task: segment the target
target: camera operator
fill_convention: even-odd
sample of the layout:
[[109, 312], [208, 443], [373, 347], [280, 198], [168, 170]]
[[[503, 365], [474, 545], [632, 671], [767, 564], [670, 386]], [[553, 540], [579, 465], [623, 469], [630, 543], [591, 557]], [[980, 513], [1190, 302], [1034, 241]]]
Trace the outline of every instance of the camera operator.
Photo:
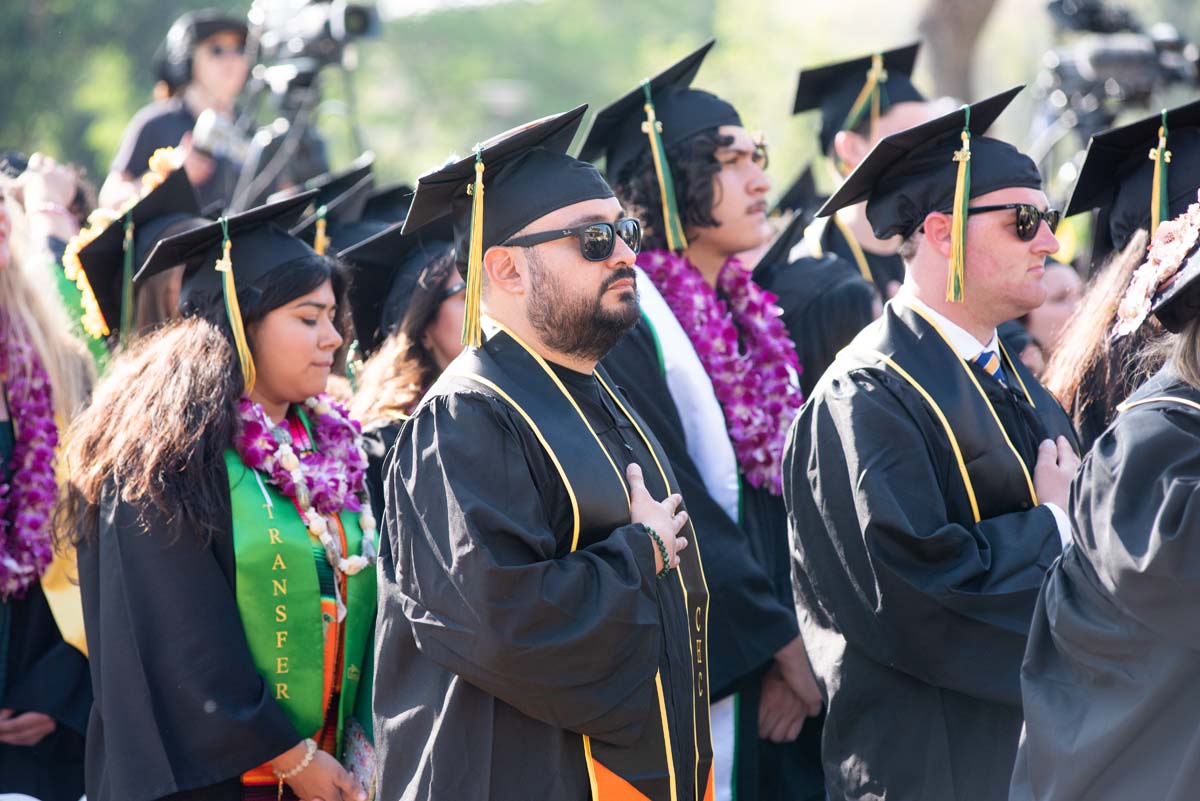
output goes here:
[[157, 73], [166, 92], [155, 91], [165, 96], [138, 112], [127, 127], [100, 196], [101, 205], [112, 208], [137, 193], [141, 175], [146, 171], [149, 158], [157, 148], [181, 146], [188, 152], [184, 167], [204, 207], [217, 201], [227, 202], [236, 183], [239, 165], [222, 155], [203, 154], [191, 139], [199, 115], [209, 110], [232, 124], [235, 114], [235, 103], [248, 77], [250, 63], [246, 56], [247, 26], [245, 21], [216, 10], [208, 9], [184, 14], [172, 25], [155, 59]]

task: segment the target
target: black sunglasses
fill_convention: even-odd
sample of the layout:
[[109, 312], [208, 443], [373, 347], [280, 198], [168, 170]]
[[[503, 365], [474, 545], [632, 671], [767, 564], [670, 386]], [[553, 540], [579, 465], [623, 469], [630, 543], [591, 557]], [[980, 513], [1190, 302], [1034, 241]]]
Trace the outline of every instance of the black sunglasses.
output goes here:
[[241, 44], [234, 47], [227, 47], [215, 43], [206, 45], [205, 48], [213, 57], [219, 58], [227, 54], [231, 55], [242, 56], [245, 54], [245, 45]]
[[968, 214], [1007, 210], [1016, 210], [1016, 232], [1019, 239], [1026, 242], [1032, 241], [1036, 236], [1042, 221], [1046, 222], [1053, 234], [1062, 216], [1061, 211], [1054, 209], [1049, 209], [1042, 211], [1032, 204], [1020, 203], [1009, 204], [968, 207]]
[[586, 223], [575, 227], [535, 233], [511, 239], [503, 244], [509, 246], [528, 247], [574, 236], [578, 238], [582, 255], [586, 260], [595, 262], [607, 260], [613, 253], [617, 237], [624, 241], [636, 256], [640, 251], [643, 236], [639, 219], [626, 217], [614, 222], [598, 222]]

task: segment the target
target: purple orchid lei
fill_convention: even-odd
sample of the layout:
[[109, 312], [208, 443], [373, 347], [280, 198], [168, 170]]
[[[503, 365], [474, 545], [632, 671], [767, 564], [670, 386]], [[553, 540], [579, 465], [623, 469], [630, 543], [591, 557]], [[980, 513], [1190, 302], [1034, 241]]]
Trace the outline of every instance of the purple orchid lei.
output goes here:
[[[376, 526], [369, 504], [365, 502], [365, 479], [367, 464], [359, 423], [351, 418], [345, 407], [325, 395], [319, 395], [304, 401], [312, 426], [313, 449], [298, 454], [285, 427], [274, 425], [260, 405], [245, 397], [240, 398], [238, 406], [240, 428], [235, 440], [235, 449], [246, 466], [260, 473], [283, 494], [296, 502], [310, 533], [321, 541], [331, 565], [346, 574], [353, 575], [372, 563], [375, 557], [374, 536]], [[327, 518], [344, 512], [359, 512], [359, 521], [363, 534], [361, 555], [347, 556], [340, 553], [340, 545], [330, 532]]]
[[0, 371], [16, 436], [9, 467], [11, 477], [8, 483], [0, 485], [0, 599], [22, 598], [33, 583], [39, 579], [53, 559], [51, 517], [57, 493], [55, 474], [55, 451], [58, 441], [50, 382], [38, 355], [25, 334], [15, 323], [0, 311], [0, 329], [3, 333], [0, 348]]
[[802, 394], [794, 379], [802, 369], [773, 294], [761, 289], [738, 259], [730, 258], [723, 266], [717, 282], [725, 302], [684, 257], [665, 250], [642, 251], [637, 262], [652, 280], [687, 334], [711, 381], [723, 412], [741, 472], [752, 485], [781, 495], [781, 460], [789, 426], [803, 403]]

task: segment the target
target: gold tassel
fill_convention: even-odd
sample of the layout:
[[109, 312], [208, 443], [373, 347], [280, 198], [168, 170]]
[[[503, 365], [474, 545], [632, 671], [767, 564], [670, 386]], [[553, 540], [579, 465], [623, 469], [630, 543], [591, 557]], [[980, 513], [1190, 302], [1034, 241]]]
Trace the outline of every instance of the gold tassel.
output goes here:
[[964, 106], [965, 117], [963, 129], [961, 133], [962, 148], [954, 153], [953, 159], [958, 163], [952, 211], [951, 250], [947, 282], [946, 300], [953, 302], [962, 302], [964, 295], [965, 269], [965, 246], [967, 219], [967, 209], [970, 197], [970, 133], [969, 126], [970, 110], [969, 106]]
[[1155, 234], [1160, 223], [1169, 216], [1169, 204], [1167, 192], [1167, 165], [1171, 160], [1171, 152], [1166, 149], [1168, 136], [1167, 121], [1167, 112], [1164, 108], [1161, 113], [1162, 122], [1158, 132], [1158, 142], [1156, 147], [1150, 150], [1149, 157], [1154, 163], [1152, 190], [1150, 224], [1150, 234], [1152, 238]]
[[256, 380], [256, 372], [253, 359], [246, 336], [238, 299], [231, 259], [231, 241], [228, 234], [227, 219], [223, 216], [220, 220], [223, 232], [223, 255], [215, 264], [215, 269], [222, 274], [222, 287], [227, 316], [229, 320], [244, 381], [244, 394], [248, 396], [253, 390]]
[[688, 245], [674, 195], [674, 182], [666, 157], [661, 136], [662, 123], [657, 120], [651, 93], [649, 79], [642, 82], [645, 98], [644, 109], [646, 113], [646, 119], [642, 124], [642, 131], [648, 135], [652, 159], [660, 192], [664, 233], [668, 249], [677, 253], [687, 249]]
[[325, 205], [321, 205], [317, 211], [318, 218], [316, 222], [313, 248], [318, 255], [325, 255], [327, 249], [329, 244], [329, 239], [326, 232], [327, 228], [326, 217], [327, 209]]
[[481, 318], [481, 307], [484, 205], [484, 186], [483, 182], [484, 166], [481, 147], [476, 145], [475, 182], [468, 187], [468, 192], [472, 197], [472, 207], [468, 254], [468, 268], [465, 295], [465, 307], [461, 341], [465, 347], [479, 347], [482, 343]]
[[870, 102], [871, 125], [870, 132], [872, 140], [876, 138], [878, 121], [882, 110], [882, 101], [881, 94], [883, 85], [888, 79], [881, 54], [877, 53], [872, 55], [872, 64], [867, 74], [865, 84], [853, 103], [845, 121], [842, 126], [842, 130], [850, 130], [857, 125], [868, 102]]

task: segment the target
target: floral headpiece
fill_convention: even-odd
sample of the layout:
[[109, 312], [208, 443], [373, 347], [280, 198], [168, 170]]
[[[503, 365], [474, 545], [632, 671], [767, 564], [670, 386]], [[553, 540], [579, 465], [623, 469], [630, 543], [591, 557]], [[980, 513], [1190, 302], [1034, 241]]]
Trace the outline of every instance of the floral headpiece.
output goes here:
[[1111, 336], [1116, 339], [1130, 334], [1137, 330], [1152, 310], [1155, 298], [1159, 296], [1177, 280], [1185, 260], [1200, 238], [1200, 201], [1190, 205], [1184, 213], [1174, 219], [1160, 223], [1149, 248], [1147, 261], [1134, 272], [1128, 288], [1117, 309], [1117, 319]]

